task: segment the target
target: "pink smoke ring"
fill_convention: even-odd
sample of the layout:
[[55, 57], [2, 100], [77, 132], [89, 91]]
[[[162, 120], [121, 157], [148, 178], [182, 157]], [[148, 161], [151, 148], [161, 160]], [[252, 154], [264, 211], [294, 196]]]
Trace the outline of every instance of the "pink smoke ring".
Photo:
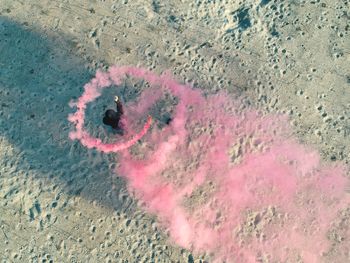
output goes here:
[[[69, 138], [73, 140], [78, 139], [86, 148], [95, 148], [100, 151], [107, 153], [122, 151], [130, 147], [143, 137], [149, 129], [152, 123], [152, 117], [149, 116], [141, 131], [137, 133], [130, 139], [124, 142], [108, 143], [103, 143], [101, 139], [92, 136], [84, 129], [85, 115], [87, 104], [92, 102], [101, 95], [103, 89], [109, 87], [113, 84], [117, 86], [121, 84], [122, 79], [129, 75], [133, 77], [146, 80], [152, 86], [158, 86], [165, 87], [182, 100], [187, 102], [188, 98], [191, 97], [191, 92], [188, 91], [188, 86], [179, 84], [175, 81], [170, 79], [167, 73], [160, 75], [151, 72], [145, 69], [141, 68], [125, 66], [120, 67], [112, 66], [107, 72], [97, 71], [96, 76], [91, 81], [84, 85], [84, 93], [74, 102], [70, 102], [70, 106], [78, 108], [76, 112], [68, 116], [68, 120], [74, 124], [76, 130], [69, 133]], [[147, 98], [149, 100], [146, 104], [146, 106], [141, 106], [136, 110], [139, 112], [144, 112], [160, 97], [161, 91], [159, 88], [152, 96], [146, 92], [141, 96], [140, 100]], [[176, 120], [173, 126], [179, 132], [184, 128], [182, 123], [176, 123]], [[199, 96], [198, 92], [192, 91], [195, 95]], [[184, 117], [184, 112], [182, 112], [179, 117]]]
[[100, 96], [103, 89], [115, 84], [120, 86], [122, 77], [128, 74], [132, 76], [145, 79], [154, 84], [157, 82], [161, 82], [161, 77], [141, 69], [133, 67], [120, 67], [112, 66], [107, 72], [97, 71], [96, 76], [88, 83], [84, 85], [84, 92], [75, 102], [71, 101], [69, 106], [78, 108], [76, 112], [68, 116], [68, 120], [73, 123], [75, 127], [75, 131], [71, 131], [69, 134], [69, 138], [73, 140], [78, 139], [81, 143], [81, 144], [88, 148], [95, 148], [100, 151], [107, 153], [122, 151], [130, 147], [143, 137], [149, 129], [152, 123], [152, 117], [149, 115], [141, 131], [137, 133], [130, 139], [124, 142], [108, 143], [103, 143], [101, 139], [91, 136], [84, 128], [86, 107], [88, 103], [92, 102]]

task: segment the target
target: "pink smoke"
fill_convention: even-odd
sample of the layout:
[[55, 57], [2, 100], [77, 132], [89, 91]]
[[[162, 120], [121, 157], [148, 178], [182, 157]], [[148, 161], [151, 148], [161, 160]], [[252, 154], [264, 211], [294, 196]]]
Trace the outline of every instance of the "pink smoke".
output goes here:
[[[239, 111], [239, 106], [224, 93], [205, 98], [200, 91], [178, 83], [167, 73], [160, 76], [141, 68], [112, 66], [108, 72], [97, 72], [96, 76], [90, 83], [86, 84], [84, 93], [72, 106], [79, 108], [75, 114], [70, 115], [69, 120], [75, 124], [76, 130], [70, 134], [70, 139], [79, 139], [84, 146], [106, 152], [120, 151], [120, 166], [117, 172], [127, 179], [130, 192], [141, 201], [146, 210], [157, 215], [159, 221], [169, 233], [170, 238], [179, 245], [197, 252], [206, 252], [213, 255], [213, 260], [231, 262], [258, 262], [268, 258], [274, 261], [293, 262], [299, 257], [305, 262], [320, 262], [323, 252], [327, 252], [330, 247], [327, 234], [338, 212], [349, 205], [349, 198], [344, 190], [347, 184], [345, 167], [339, 164], [328, 166], [320, 162], [319, 154], [314, 150], [300, 144], [292, 138], [287, 118], [281, 115], [273, 115], [265, 116], [254, 110]], [[147, 81], [153, 88], [145, 91], [137, 102], [125, 106], [127, 110], [125, 120], [126, 126], [136, 128], [139, 120], [148, 115], [148, 110], [162, 95], [164, 91], [170, 92], [179, 99], [169, 125], [161, 129], [151, 127], [151, 116], [138, 134], [133, 136], [130, 129], [125, 143], [103, 144], [100, 139], [91, 137], [84, 129], [84, 123], [86, 104], [100, 96], [102, 89], [114, 84], [119, 85], [126, 74]], [[141, 160], [126, 150], [141, 138], [152, 146], [148, 151], [134, 146], [146, 156]]]

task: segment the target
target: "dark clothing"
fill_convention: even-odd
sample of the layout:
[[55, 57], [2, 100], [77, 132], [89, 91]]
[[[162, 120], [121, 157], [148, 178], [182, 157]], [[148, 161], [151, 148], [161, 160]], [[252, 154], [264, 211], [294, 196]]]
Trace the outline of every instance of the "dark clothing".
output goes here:
[[117, 130], [121, 115], [117, 112], [111, 109], [108, 109], [105, 113], [105, 115], [103, 119], [103, 123], [106, 125], [108, 125]]
[[120, 129], [119, 124], [120, 119], [123, 114], [123, 108], [121, 103], [119, 99], [116, 104], [117, 110], [117, 112], [112, 109], [110, 109], [106, 110], [105, 115], [103, 119], [103, 123], [110, 126], [114, 129]]

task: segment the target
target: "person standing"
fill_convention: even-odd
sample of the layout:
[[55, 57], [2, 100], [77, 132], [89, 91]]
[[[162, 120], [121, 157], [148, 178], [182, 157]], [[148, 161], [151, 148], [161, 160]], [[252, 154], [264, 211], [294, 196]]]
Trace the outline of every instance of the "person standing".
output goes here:
[[114, 101], [116, 103], [116, 107], [117, 111], [110, 109], [106, 110], [105, 114], [103, 118], [103, 122], [104, 124], [112, 127], [113, 129], [118, 130], [122, 130], [122, 128], [120, 126], [120, 120], [124, 112], [123, 111], [123, 107], [121, 102], [118, 96], [115, 96]]

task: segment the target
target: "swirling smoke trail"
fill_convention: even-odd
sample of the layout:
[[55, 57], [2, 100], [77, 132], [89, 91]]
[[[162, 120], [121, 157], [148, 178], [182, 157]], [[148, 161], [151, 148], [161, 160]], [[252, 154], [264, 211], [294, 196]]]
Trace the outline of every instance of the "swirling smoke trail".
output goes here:
[[[77, 111], [68, 118], [75, 126], [76, 130], [70, 133], [70, 138], [79, 140], [84, 146], [108, 153], [119, 152], [120, 165], [116, 172], [126, 178], [130, 192], [144, 204], [144, 209], [154, 214], [176, 244], [196, 252], [208, 252], [216, 262], [264, 262], [269, 259], [275, 262], [297, 262], [300, 258], [305, 262], [322, 262], [322, 254], [330, 250], [330, 241], [326, 238], [332, 223], [337, 217], [338, 212], [349, 207], [349, 196], [345, 191], [348, 181], [345, 176], [347, 168], [338, 163], [331, 166], [321, 162], [318, 152], [299, 143], [293, 137], [286, 117], [282, 115], [264, 115], [253, 109], [240, 110], [240, 106], [225, 93], [204, 97], [200, 90], [177, 83], [168, 72], [159, 76], [145, 69], [126, 66], [122, 67], [112, 66], [107, 73], [98, 71], [95, 78], [85, 85], [85, 93], [72, 106], [77, 107]], [[85, 108], [99, 96], [103, 89], [113, 84], [118, 86], [126, 75], [147, 81], [153, 88], [144, 91], [137, 102], [125, 106], [131, 114], [125, 114], [130, 126], [136, 127], [137, 119], [148, 115], [148, 109], [167, 92], [178, 98], [171, 122], [163, 128], [151, 127], [152, 118], [150, 116], [140, 131], [123, 143], [104, 144], [100, 139], [91, 137], [84, 129]], [[146, 158], [140, 159], [136, 157], [127, 149], [131, 147], [143, 152]], [[150, 147], [139, 149], [135, 142], [142, 139]], [[350, 247], [349, 240], [346, 239], [344, 245]], [[345, 251], [339, 258], [346, 259]], [[349, 228], [346, 233], [350, 238]]]

